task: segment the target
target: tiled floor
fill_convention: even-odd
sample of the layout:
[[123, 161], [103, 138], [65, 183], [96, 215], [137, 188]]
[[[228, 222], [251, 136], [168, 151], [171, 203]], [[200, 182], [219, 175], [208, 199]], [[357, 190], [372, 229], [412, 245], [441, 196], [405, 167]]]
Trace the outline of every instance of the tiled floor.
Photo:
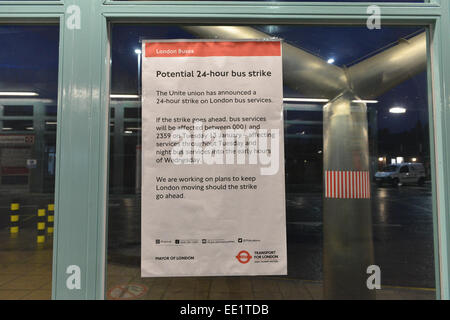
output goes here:
[[45, 244], [41, 245], [36, 245], [36, 232], [33, 230], [21, 230], [19, 236], [13, 237], [9, 234], [8, 229], [4, 229], [0, 231], [0, 300], [14, 300], [23, 299], [42, 300], [51, 299], [52, 251], [52, 236], [48, 234]]
[[[137, 299], [166, 300], [204, 300], [208, 299], [215, 300], [267, 300], [319, 300], [323, 298], [322, 282], [306, 281], [295, 279], [268, 277], [211, 277], [189, 278], [140, 278], [139, 268], [123, 267], [118, 265], [108, 264], [107, 298], [111, 299], [110, 290], [116, 287], [136, 284], [145, 286], [145, 292]], [[435, 290], [429, 289], [394, 287], [386, 287], [376, 293], [377, 299], [382, 300], [435, 300]]]

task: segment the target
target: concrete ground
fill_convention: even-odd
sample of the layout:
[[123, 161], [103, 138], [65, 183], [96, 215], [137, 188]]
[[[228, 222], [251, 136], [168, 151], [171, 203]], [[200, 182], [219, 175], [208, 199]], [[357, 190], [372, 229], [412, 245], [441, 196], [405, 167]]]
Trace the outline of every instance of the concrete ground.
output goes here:
[[[139, 198], [134, 196], [111, 196], [110, 205], [108, 244], [107, 298], [165, 299], [322, 299], [322, 250], [321, 194], [287, 194], [288, 265], [289, 277], [212, 277], [190, 278], [141, 278], [139, 265], [140, 259], [140, 215]], [[429, 186], [423, 187], [383, 188], [373, 189], [373, 221], [375, 261], [382, 269], [382, 290], [377, 292], [377, 299], [435, 299], [434, 268], [431, 193]], [[38, 207], [51, 202], [50, 196], [29, 196], [21, 205], [21, 229], [18, 237], [11, 237], [8, 230], [9, 212], [9, 200], [0, 196], [0, 299], [51, 299], [52, 236], [48, 235], [45, 244], [37, 246], [36, 241], [36, 211]]]
[[[193, 299], [197, 297], [207, 299], [266, 299], [320, 299], [322, 295], [322, 193], [289, 193], [287, 197], [288, 279], [254, 277], [141, 279], [139, 275], [140, 253], [140, 198], [135, 196], [124, 197], [112, 195], [110, 199], [108, 250], [109, 255], [107, 277], [108, 289], [124, 290], [126, 297], [126, 284], [144, 284], [149, 289], [143, 298], [160, 299]], [[432, 202], [430, 184], [423, 187], [407, 186], [398, 189], [389, 187], [373, 188], [372, 212], [375, 264], [380, 265], [382, 276], [382, 290], [377, 292], [377, 299], [435, 299], [435, 293]]]
[[[308, 281], [297, 279], [274, 277], [205, 277], [195, 278], [191, 277], [177, 278], [141, 278], [139, 267], [127, 267], [109, 263], [108, 267], [107, 290], [107, 299], [126, 299], [175, 300], [319, 300], [323, 299], [323, 290], [322, 283], [318, 281]], [[429, 289], [393, 287], [386, 287], [377, 291], [377, 300], [434, 300], [436, 295], [435, 290]], [[128, 291], [132, 291], [133, 286], [139, 286], [140, 291], [134, 290], [135, 295], [127, 295]]]

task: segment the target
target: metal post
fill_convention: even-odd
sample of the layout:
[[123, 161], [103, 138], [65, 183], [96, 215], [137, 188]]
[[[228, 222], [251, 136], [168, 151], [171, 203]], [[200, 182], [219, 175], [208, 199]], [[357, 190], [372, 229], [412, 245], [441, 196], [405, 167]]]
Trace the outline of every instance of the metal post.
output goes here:
[[54, 204], [48, 204], [47, 209], [48, 207], [47, 225], [47, 233], [49, 234], [53, 234], [54, 230]]
[[[138, 194], [141, 192], [141, 157], [142, 155], [141, 150], [142, 138], [141, 133], [139, 130], [137, 133], [136, 160], [136, 170], [135, 189], [135, 193]], [[142, 53], [142, 49], [138, 55], [138, 94], [140, 98], [140, 103], [139, 101], [140, 105], [142, 100], [141, 91], [141, 62], [143, 51]], [[141, 107], [142, 109], [142, 104]]]
[[19, 203], [11, 203], [10, 208], [10, 234], [13, 235], [17, 235], [19, 231], [19, 218], [20, 220], [19, 213], [20, 206]]
[[373, 264], [373, 252], [370, 194], [369, 158], [368, 139], [367, 106], [363, 103], [352, 103], [357, 97], [349, 92], [345, 92], [324, 107], [323, 116], [325, 190], [324, 195], [323, 228], [324, 246], [323, 254], [324, 288], [324, 298], [329, 299], [375, 299], [375, 293], [367, 288], [367, 267]]
[[120, 103], [116, 103], [112, 105], [115, 109], [114, 126], [114, 141], [113, 164], [113, 168], [112, 172], [113, 174], [111, 183], [113, 187], [111, 191], [116, 194], [122, 194], [124, 191], [124, 151], [124, 105]]
[[45, 222], [46, 210], [44, 209], [38, 209], [37, 216], [37, 236], [36, 241], [38, 245], [41, 244], [43, 244], [45, 241], [45, 227], [46, 223]]

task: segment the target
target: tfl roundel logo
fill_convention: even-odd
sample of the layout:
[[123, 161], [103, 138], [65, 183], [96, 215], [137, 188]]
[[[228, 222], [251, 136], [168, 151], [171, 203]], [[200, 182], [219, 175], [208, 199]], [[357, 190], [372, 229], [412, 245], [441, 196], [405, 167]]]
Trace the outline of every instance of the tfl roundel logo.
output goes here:
[[243, 250], [239, 252], [236, 257], [239, 262], [243, 264], [245, 264], [249, 262], [252, 257], [249, 253], [248, 251]]

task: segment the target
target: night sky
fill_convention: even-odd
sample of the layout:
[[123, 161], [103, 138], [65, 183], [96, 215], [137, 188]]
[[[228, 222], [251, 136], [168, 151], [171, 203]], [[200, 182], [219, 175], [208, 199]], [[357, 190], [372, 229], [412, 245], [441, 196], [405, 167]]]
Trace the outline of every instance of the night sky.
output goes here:
[[[3, 49], [0, 52], [0, 91], [37, 91], [42, 98], [57, 98], [58, 62], [58, 50], [59, 34], [57, 26], [5, 26], [0, 26], [0, 44]], [[348, 65], [388, 45], [394, 44], [399, 38], [408, 37], [422, 31], [419, 27], [384, 27], [380, 30], [369, 30], [364, 27], [343, 26], [335, 27], [309, 26], [256, 26], [262, 31], [278, 37], [324, 59], [334, 58], [337, 66]], [[137, 26], [118, 24], [112, 27], [112, 72], [111, 93], [124, 93], [133, 94], [137, 93], [137, 57], [133, 50], [141, 46], [140, 41], [144, 39], [188, 39], [194, 37], [177, 26]], [[376, 106], [378, 110], [379, 129], [389, 128], [391, 132], [405, 131], [415, 126], [419, 119], [424, 125], [428, 120], [427, 76], [425, 72], [405, 82], [378, 98], [379, 102]], [[395, 105], [407, 108], [407, 114], [391, 115], [388, 110]], [[285, 96], [301, 96], [301, 93], [295, 93], [286, 88]]]
[[[423, 31], [423, 28], [413, 27], [384, 27], [380, 30], [369, 30], [364, 27], [341, 26], [337, 27], [301, 26], [256, 26], [262, 31], [268, 33], [324, 59], [334, 58], [338, 66], [349, 65], [366, 56], [375, 53], [386, 46], [395, 44], [400, 38], [407, 38]], [[112, 78], [111, 89], [113, 93], [137, 93], [137, 74], [138, 70], [137, 61], [134, 49], [140, 47], [142, 39], [190, 39], [195, 37], [177, 26], [147, 26], [115, 25], [112, 29]], [[427, 74], [423, 72], [377, 98], [378, 120], [379, 129], [389, 128], [391, 132], [399, 132], [412, 129], [419, 119], [424, 125], [428, 120]], [[389, 114], [389, 109], [395, 106], [401, 106], [407, 108], [407, 114]], [[300, 97], [301, 93], [294, 92], [288, 88], [285, 88], [285, 97]]]

